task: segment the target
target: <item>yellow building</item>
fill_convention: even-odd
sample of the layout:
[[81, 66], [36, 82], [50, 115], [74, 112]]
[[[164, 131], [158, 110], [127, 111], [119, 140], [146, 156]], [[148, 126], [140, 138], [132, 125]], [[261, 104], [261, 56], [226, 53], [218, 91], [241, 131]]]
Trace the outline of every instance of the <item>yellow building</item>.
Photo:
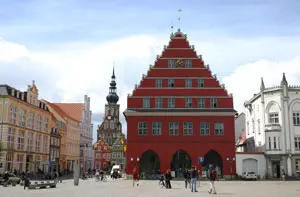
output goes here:
[[49, 109], [56, 119], [60, 121], [64, 125], [60, 130], [61, 139], [60, 156], [60, 169], [61, 171], [65, 170], [72, 171], [75, 163], [79, 165], [80, 153], [80, 121], [77, 120], [73, 117], [67, 112], [58, 105], [60, 104], [56, 104], [45, 101]]
[[32, 86], [29, 85], [27, 91], [23, 92], [7, 85], [0, 85], [0, 140], [3, 144], [3, 148], [0, 154], [0, 172], [6, 171], [13, 171], [15, 170], [20, 171], [35, 172], [39, 170], [46, 172], [48, 171], [49, 153], [49, 149], [51, 125], [51, 114], [46, 105], [46, 104], [38, 99], [38, 90], [33, 80]]

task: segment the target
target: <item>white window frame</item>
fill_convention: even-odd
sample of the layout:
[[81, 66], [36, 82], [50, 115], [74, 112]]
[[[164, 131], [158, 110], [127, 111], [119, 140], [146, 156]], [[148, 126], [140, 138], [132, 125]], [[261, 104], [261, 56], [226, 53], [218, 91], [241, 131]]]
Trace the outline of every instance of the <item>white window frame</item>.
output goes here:
[[30, 112], [29, 115], [29, 128], [32, 129], [34, 128], [34, 112]]
[[162, 97], [156, 97], [155, 100], [155, 108], [163, 108], [163, 101]]
[[200, 125], [200, 135], [203, 136], [209, 136], [210, 134], [210, 123], [208, 122], [201, 122]]
[[299, 174], [300, 170], [300, 159], [296, 159], [295, 162], [295, 166], [296, 172], [298, 172]]
[[25, 142], [25, 131], [21, 130], [20, 129], [18, 133], [17, 146], [17, 150], [21, 150], [22, 151], [24, 150]]
[[7, 142], [7, 148], [12, 149], [14, 149], [14, 141], [15, 137], [14, 139], [15, 133], [16, 133], [14, 128], [9, 127], [8, 129]]
[[144, 121], [142, 122], [138, 122], [138, 135], [140, 136], [144, 136], [148, 135], [148, 123]]
[[279, 124], [279, 113], [277, 112], [270, 112], [268, 115], [269, 124]]
[[41, 139], [41, 135], [42, 134], [36, 133], [36, 137], [35, 148], [35, 152], [39, 153], [40, 151]]
[[42, 116], [41, 115], [37, 115], [36, 124], [36, 129], [39, 131], [41, 131], [42, 127]]
[[186, 59], [185, 62], [185, 68], [192, 68], [192, 60], [190, 59]]
[[162, 88], [162, 79], [156, 79], [156, 88]]
[[204, 79], [199, 79], [197, 80], [198, 84], [198, 86], [197, 84], [198, 88], [203, 88], [204, 86]]
[[193, 101], [192, 97], [186, 97], [185, 100], [185, 108], [192, 108], [193, 106]]
[[168, 108], [175, 108], [175, 98], [173, 97], [169, 97], [168, 100]]
[[17, 111], [17, 107], [12, 104], [10, 108], [10, 123], [15, 124], [16, 124]]
[[21, 109], [20, 108], [20, 113], [19, 126], [24, 127], [26, 126], [26, 114], [25, 110]]
[[218, 101], [216, 97], [211, 97], [210, 100], [210, 108], [218, 108]]
[[216, 122], [215, 124], [214, 122], [214, 135], [219, 136], [223, 136], [224, 134], [224, 123], [220, 122]]
[[300, 126], [300, 112], [293, 112], [293, 122], [294, 126]]
[[273, 149], [276, 149], [274, 150], [278, 149], [277, 146], [277, 137], [275, 136], [273, 136]]
[[173, 59], [169, 59], [168, 62], [168, 68], [175, 68], [176, 64], [176, 61]]
[[49, 119], [46, 117], [44, 117], [44, 131], [47, 132], [48, 130]]
[[193, 123], [191, 122], [184, 122], [183, 125], [183, 135], [186, 136], [193, 136]]
[[300, 136], [295, 136], [294, 139], [294, 143], [295, 149], [299, 151], [300, 149]]
[[185, 87], [188, 88], [192, 88], [192, 79], [185, 79]]
[[205, 108], [205, 98], [198, 98], [198, 108]]
[[178, 136], [179, 134], [179, 126], [178, 122], [169, 122], [169, 136]]
[[168, 88], [174, 88], [175, 86], [175, 80], [173, 79], [168, 79]]
[[150, 108], [150, 97], [146, 97], [144, 98], [143, 99], [143, 108]]
[[268, 138], [268, 149], [271, 150], [272, 150], [272, 141], [270, 135]]
[[162, 123], [160, 122], [152, 122], [152, 135], [158, 136], [161, 135]]

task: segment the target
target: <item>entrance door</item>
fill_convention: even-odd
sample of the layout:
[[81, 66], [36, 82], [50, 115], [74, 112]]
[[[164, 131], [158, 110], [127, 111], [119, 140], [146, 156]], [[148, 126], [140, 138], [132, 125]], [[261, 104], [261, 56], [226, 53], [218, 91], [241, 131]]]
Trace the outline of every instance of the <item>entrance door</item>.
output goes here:
[[273, 161], [272, 163], [273, 173], [273, 177], [276, 178], [280, 178], [281, 174], [280, 173], [280, 161]]
[[183, 171], [186, 169], [190, 170], [191, 168], [191, 163], [192, 163], [189, 155], [183, 150], [178, 150], [173, 156], [171, 163], [171, 170], [174, 171], [175, 171], [175, 177], [183, 177]]

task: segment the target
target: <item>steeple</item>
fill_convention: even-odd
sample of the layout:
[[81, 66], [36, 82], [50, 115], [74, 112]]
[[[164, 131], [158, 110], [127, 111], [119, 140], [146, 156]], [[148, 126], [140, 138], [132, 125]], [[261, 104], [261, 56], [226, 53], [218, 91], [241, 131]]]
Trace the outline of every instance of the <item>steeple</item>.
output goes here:
[[265, 90], [265, 85], [264, 84], [263, 77], [261, 77], [261, 83], [260, 90], [263, 91]]
[[116, 92], [117, 89], [116, 85], [114, 68], [113, 69], [113, 73], [111, 79], [109, 91], [109, 93], [106, 98], [106, 99], [108, 103], [109, 104], [116, 104], [118, 102], [119, 98]]
[[288, 84], [287, 80], [286, 79], [285, 73], [283, 73], [283, 77], [281, 82], [281, 86], [287, 86]]

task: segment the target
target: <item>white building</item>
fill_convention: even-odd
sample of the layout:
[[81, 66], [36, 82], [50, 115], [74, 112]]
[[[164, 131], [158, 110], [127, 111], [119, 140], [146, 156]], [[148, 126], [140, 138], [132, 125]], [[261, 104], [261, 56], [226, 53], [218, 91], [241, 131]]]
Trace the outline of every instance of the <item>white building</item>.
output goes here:
[[238, 142], [240, 138], [243, 133], [244, 131], [245, 133], [245, 114], [243, 113], [239, 114], [235, 117], [235, 141]]
[[80, 125], [81, 127], [80, 146], [80, 157], [81, 165], [85, 170], [92, 169], [94, 168], [93, 163], [94, 165], [92, 141], [93, 141], [93, 130], [92, 117], [92, 113], [90, 109], [90, 99], [91, 98], [86, 95], [84, 97], [84, 102], [82, 112], [82, 116]]
[[250, 100], [245, 102], [246, 128], [246, 137], [248, 142], [253, 141], [253, 151], [258, 152], [264, 152], [266, 157], [267, 177], [278, 178], [284, 173], [289, 176], [293, 176], [300, 173], [300, 86], [289, 86], [284, 73], [280, 86], [269, 88], [265, 88], [263, 78], [261, 81], [260, 93], [254, 95]]

